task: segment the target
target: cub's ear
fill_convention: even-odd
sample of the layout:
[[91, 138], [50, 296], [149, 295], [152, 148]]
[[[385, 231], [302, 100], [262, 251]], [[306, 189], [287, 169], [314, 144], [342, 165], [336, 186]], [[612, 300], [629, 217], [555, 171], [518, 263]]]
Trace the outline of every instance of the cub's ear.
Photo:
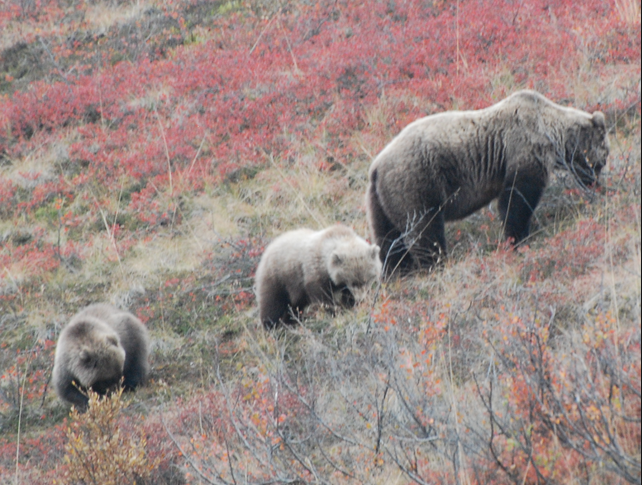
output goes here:
[[372, 259], [376, 259], [379, 257], [380, 251], [380, 247], [377, 245], [371, 245], [370, 250], [370, 255]]
[[341, 257], [338, 253], [334, 252], [336, 253], [332, 253], [331, 260], [332, 264], [337, 266], [341, 265], [343, 261]]
[[91, 360], [91, 355], [88, 349], [84, 348], [80, 351], [79, 356], [80, 362], [84, 364], [88, 364]]
[[606, 127], [604, 114], [600, 111], [595, 111], [592, 116], [592, 122], [595, 127], [599, 127], [605, 129]]
[[119, 345], [119, 341], [117, 337], [113, 336], [109, 336], [107, 339], [108, 344], [113, 346], [117, 346]]

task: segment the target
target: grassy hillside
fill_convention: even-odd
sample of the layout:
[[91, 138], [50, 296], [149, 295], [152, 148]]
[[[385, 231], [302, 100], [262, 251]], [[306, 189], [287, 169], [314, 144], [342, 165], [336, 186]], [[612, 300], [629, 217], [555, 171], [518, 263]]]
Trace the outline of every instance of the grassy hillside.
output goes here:
[[[639, 483], [641, 474], [640, 229], [640, 4], [635, 0], [542, 1], [512, 2], [507, 0], [387, 1], [38, 0], [0, 3], [0, 482], [11, 484], [70, 483], [227, 484], [273, 483], [376, 484], [568, 484]], [[302, 326], [268, 334], [259, 325], [252, 287], [255, 268], [265, 245], [284, 230], [305, 226], [318, 229], [339, 221], [368, 237], [363, 200], [370, 161], [410, 120], [443, 110], [483, 108], [522, 88], [535, 89], [560, 104], [606, 113], [612, 150], [600, 190], [587, 192], [562, 172], [551, 182], [535, 215], [532, 238], [516, 252], [505, 245], [494, 205], [446, 228], [451, 256], [440, 270], [382, 284], [365, 305], [336, 315], [311, 307]], [[77, 309], [95, 301], [109, 301], [138, 314], [152, 334], [151, 379], [147, 386], [119, 401], [105, 401], [83, 416], [71, 416], [49, 388], [56, 338]]]

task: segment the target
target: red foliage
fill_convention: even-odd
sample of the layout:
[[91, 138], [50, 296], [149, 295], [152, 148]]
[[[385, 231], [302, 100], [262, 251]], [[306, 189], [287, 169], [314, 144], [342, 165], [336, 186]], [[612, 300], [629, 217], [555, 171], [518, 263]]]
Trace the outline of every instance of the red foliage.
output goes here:
[[[420, 115], [454, 107], [481, 108], [506, 95], [515, 86], [533, 87], [555, 99], [573, 99], [568, 80], [589, 59], [598, 78], [604, 66], [625, 61], [639, 67], [640, 39], [635, 27], [620, 17], [617, 10], [603, 1], [506, 3], [472, 0], [454, 4], [411, 2], [394, 5], [387, 2], [321, 2], [280, 11], [271, 18], [255, 18], [241, 12], [217, 18], [215, 31], [207, 42], [176, 50], [171, 57], [159, 60], [143, 59], [136, 63], [99, 64], [87, 71], [79, 60], [76, 67], [87, 74], [68, 75], [64, 82], [34, 82], [28, 90], [0, 98], [0, 152], [19, 159], [44, 141], [67, 136], [70, 127], [78, 126], [68, 157], [72, 175], [36, 185], [27, 202], [19, 203], [12, 182], [0, 179], [0, 195], [5, 212], [16, 206], [29, 212], [57, 194], [74, 198], [87, 196], [88, 182], [104, 187], [125, 188], [131, 195], [128, 206], [120, 209], [151, 229], [168, 222], [176, 207], [176, 194], [200, 190], [245, 165], [264, 165], [267, 153], [278, 159], [294, 155], [301, 139], [323, 148], [322, 160], [328, 155], [347, 163], [361, 154], [349, 140], [355, 131], [366, 129], [365, 113], [384, 98], [393, 107], [386, 112], [390, 126], [401, 126]], [[38, 1], [35, 9], [3, 7], [3, 22], [25, 16], [43, 27], [64, 17], [76, 22], [63, 1]], [[63, 59], [71, 59], [92, 47], [80, 43], [73, 49], [55, 51]], [[167, 17], [181, 19], [183, 3], [177, 2], [166, 9]], [[382, 135], [375, 140], [375, 151], [387, 141]], [[496, 85], [497, 79], [506, 79], [506, 85]], [[612, 101], [624, 105], [629, 99]]]
[[[35, 485], [42, 485], [56, 483], [55, 479], [60, 476], [65, 467], [62, 463], [65, 439], [64, 424], [52, 428], [41, 434], [37, 438], [21, 437], [19, 451], [17, 455], [17, 444], [15, 439], [0, 438], [0, 477], [10, 480], [17, 476], [21, 483], [29, 483]], [[15, 460], [18, 455], [19, 463], [17, 469]]]
[[606, 234], [605, 227], [593, 221], [581, 221], [576, 227], [559, 233], [548, 239], [546, 246], [536, 251], [532, 251], [528, 248], [522, 251], [524, 255], [524, 260], [522, 264], [525, 280], [532, 282], [539, 281], [553, 276], [557, 278], [571, 279], [588, 272], [591, 267], [601, 262], [604, 257], [604, 241]]

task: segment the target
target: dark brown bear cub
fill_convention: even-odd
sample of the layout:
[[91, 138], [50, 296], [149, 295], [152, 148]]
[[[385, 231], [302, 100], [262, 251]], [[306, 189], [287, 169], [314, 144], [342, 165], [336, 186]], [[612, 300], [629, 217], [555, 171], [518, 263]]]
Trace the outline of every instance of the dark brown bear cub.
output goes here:
[[148, 373], [148, 352], [149, 340], [146, 328], [134, 315], [107, 304], [92, 304], [76, 314], [62, 331], [57, 344], [53, 373], [53, 384], [56, 392], [60, 399], [81, 409], [86, 409], [89, 398], [82, 392], [91, 389], [100, 394], [106, 394], [115, 388], [123, 378], [123, 387], [130, 390], [135, 388], [144, 381]]
[[446, 251], [443, 222], [464, 218], [497, 198], [506, 237], [517, 245], [529, 236], [531, 217], [548, 182], [551, 171], [556, 168], [568, 169], [584, 185], [594, 185], [607, 160], [609, 148], [604, 115], [600, 112], [590, 113], [556, 104], [534, 91], [525, 90], [517, 92], [495, 105], [476, 111], [454, 111], [432, 115], [415, 121], [402, 130], [375, 159], [370, 168], [366, 200], [368, 221], [375, 242], [380, 246], [384, 272], [389, 276], [398, 269], [402, 272], [418, 267], [431, 267]]

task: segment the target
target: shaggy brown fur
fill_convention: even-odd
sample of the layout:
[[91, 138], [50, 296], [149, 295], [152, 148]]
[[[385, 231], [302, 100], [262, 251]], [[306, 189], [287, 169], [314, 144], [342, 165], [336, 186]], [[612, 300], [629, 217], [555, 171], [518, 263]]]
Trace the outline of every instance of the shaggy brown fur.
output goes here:
[[256, 291], [259, 307], [260, 319], [266, 329], [271, 329], [281, 321], [292, 324], [305, 307], [312, 303], [319, 303], [349, 307], [364, 298], [370, 285], [380, 276], [381, 264], [378, 257], [379, 247], [368, 243], [347, 226], [336, 225], [317, 232], [307, 229], [300, 229], [283, 234], [276, 239], [266, 248], [256, 272]]
[[570, 170], [586, 186], [594, 184], [607, 161], [609, 146], [603, 113], [599, 112], [590, 113], [557, 105], [536, 92], [525, 89], [490, 107], [475, 111], [452, 111], [426, 117], [413, 122], [391, 141], [375, 159], [370, 168], [366, 200], [368, 221], [375, 242], [380, 246], [384, 271], [388, 276], [398, 269], [407, 270], [413, 267], [431, 267], [446, 250], [443, 222], [464, 218], [499, 197], [499, 209], [504, 225], [505, 236], [518, 244], [529, 235], [531, 217], [554, 168]]
[[148, 351], [149, 341], [146, 328], [134, 315], [107, 304], [95, 304], [87, 307], [75, 315], [61, 333], [57, 344], [53, 374], [53, 384], [59, 398], [82, 409], [86, 408], [89, 398], [82, 392], [91, 389], [100, 394], [105, 394], [117, 386], [124, 376], [124, 389], [133, 389], [145, 380], [148, 372]]

